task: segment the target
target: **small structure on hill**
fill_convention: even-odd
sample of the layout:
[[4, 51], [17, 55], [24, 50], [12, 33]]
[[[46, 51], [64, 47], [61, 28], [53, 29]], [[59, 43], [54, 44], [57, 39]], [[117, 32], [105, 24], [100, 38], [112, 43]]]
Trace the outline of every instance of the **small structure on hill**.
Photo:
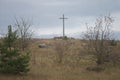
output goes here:
[[55, 41], [56, 40], [60, 39], [59, 40], [61, 39], [62, 41], [63, 37], [61, 36], [59, 37], [54, 37]]

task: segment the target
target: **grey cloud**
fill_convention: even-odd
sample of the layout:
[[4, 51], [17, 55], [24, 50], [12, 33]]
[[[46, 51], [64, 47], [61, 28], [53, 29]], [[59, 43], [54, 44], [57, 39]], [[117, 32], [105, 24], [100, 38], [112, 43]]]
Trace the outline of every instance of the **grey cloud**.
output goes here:
[[62, 22], [63, 21], [59, 20], [59, 16], [60, 18], [64, 12], [65, 16], [69, 18], [66, 22], [66, 26], [70, 26], [68, 27], [71, 28], [76, 26], [80, 26], [81, 22], [87, 22], [85, 21], [81, 21], [86, 19], [82, 19], [90, 16], [91, 17], [95, 17], [104, 14], [111, 12], [109, 13], [117, 13], [115, 12], [119, 13], [120, 11], [120, 0], [0, 0], [0, 29], [2, 26], [6, 26], [10, 24], [14, 24], [14, 16], [21, 17], [28, 17], [33, 18], [33, 23], [36, 28], [51, 28], [49, 29], [60, 27], [58, 26], [62, 26]]

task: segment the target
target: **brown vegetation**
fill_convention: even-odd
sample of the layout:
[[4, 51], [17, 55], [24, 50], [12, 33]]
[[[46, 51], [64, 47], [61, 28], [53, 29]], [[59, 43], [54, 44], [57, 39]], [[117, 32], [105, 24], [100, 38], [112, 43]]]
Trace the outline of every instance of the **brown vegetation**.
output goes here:
[[[86, 70], [87, 67], [92, 66], [96, 66], [95, 60], [93, 55], [87, 55], [87, 56], [81, 53], [82, 52], [81, 48], [82, 50], [81, 44], [82, 44], [80, 40], [68, 40], [66, 41], [70, 44], [69, 45], [68, 49], [64, 51], [64, 55], [62, 59], [62, 63], [61, 64], [57, 64], [59, 63], [55, 60], [58, 58], [56, 52], [57, 52], [54, 47], [55, 47], [57, 40], [51, 40], [53, 39], [45, 40], [33, 40], [35, 39], [31, 40], [31, 45], [30, 43], [29, 49], [31, 52], [31, 59], [30, 72], [26, 75], [4, 75], [0, 74], [0, 80], [119, 80], [120, 78], [119, 74], [120, 74], [119, 64], [116, 65], [118, 66], [114, 66], [114, 65], [110, 63], [103, 65], [100, 66], [104, 67], [108, 67], [105, 70], [99, 73], [91, 71]], [[46, 48], [40, 48], [39, 49], [38, 44], [43, 43], [49, 44], [47, 43], [51, 44], [51, 46]], [[119, 41], [117, 45], [114, 49], [115, 51], [113, 52], [118, 53], [120, 52], [119, 50], [120, 46], [120, 42]], [[61, 44], [63, 44], [62, 42]]]

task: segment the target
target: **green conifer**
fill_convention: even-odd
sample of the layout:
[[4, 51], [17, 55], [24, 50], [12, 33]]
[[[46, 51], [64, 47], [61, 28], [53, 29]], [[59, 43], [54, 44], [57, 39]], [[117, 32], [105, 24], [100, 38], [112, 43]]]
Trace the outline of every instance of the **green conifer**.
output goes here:
[[27, 73], [25, 72], [29, 71], [29, 61], [30, 57], [29, 54], [23, 55], [21, 54], [19, 49], [18, 47], [14, 47], [14, 43], [16, 42], [18, 38], [17, 33], [17, 31], [12, 31], [12, 28], [10, 24], [8, 27], [8, 32], [6, 36], [6, 37], [3, 38], [1, 43], [0, 44], [0, 72], [3, 73], [17, 74], [22, 73]]

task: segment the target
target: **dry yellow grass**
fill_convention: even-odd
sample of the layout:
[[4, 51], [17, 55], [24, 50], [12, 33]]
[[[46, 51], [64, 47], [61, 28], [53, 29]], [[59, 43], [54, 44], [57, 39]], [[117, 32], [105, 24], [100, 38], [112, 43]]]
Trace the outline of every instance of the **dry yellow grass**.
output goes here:
[[[120, 80], [120, 68], [118, 66], [114, 67], [108, 66], [105, 70], [105, 71], [97, 73], [98, 72], [91, 72], [86, 70], [86, 67], [93, 65], [95, 65], [95, 63], [88, 60], [81, 59], [80, 61], [78, 60], [77, 59], [80, 52], [80, 41], [78, 40], [73, 40], [69, 41], [71, 45], [70, 45], [69, 49], [65, 52], [65, 54], [63, 58], [63, 62], [60, 64], [59, 65], [56, 61], [57, 57], [56, 51], [54, 49], [54, 41], [56, 40], [33, 40], [30, 45], [29, 49], [31, 52], [30, 72], [26, 75], [4, 75], [0, 74], [0, 80]], [[45, 43], [50, 44], [50, 47], [46, 48], [39, 48], [38, 45], [40, 43]]]

